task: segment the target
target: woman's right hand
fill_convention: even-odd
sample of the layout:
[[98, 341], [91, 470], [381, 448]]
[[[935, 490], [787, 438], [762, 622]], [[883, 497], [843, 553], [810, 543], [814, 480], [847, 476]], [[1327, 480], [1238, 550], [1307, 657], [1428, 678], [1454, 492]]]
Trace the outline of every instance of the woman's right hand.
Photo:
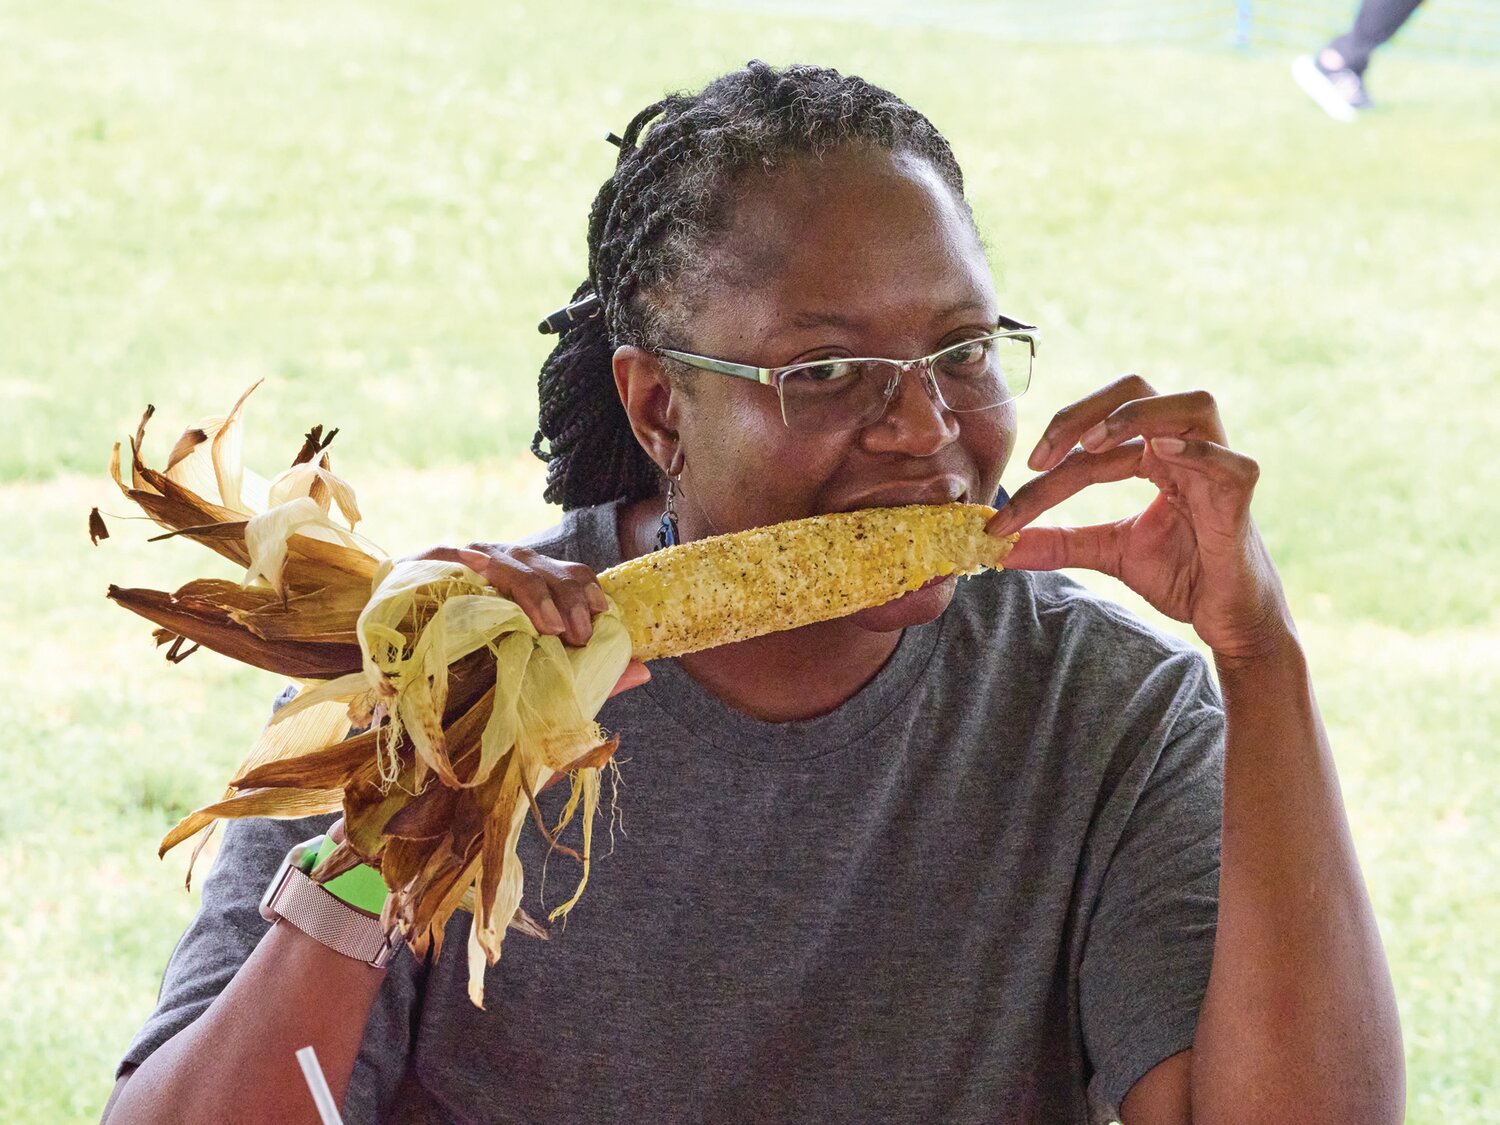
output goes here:
[[[476, 542], [462, 548], [438, 546], [411, 557], [461, 563], [477, 573], [500, 594], [520, 606], [540, 634], [560, 637], [565, 643], [579, 648], [588, 642], [593, 632], [593, 616], [608, 609], [608, 602], [594, 571], [583, 564], [556, 560], [525, 547]], [[612, 695], [647, 682], [651, 675], [643, 663], [631, 660], [613, 690]]]

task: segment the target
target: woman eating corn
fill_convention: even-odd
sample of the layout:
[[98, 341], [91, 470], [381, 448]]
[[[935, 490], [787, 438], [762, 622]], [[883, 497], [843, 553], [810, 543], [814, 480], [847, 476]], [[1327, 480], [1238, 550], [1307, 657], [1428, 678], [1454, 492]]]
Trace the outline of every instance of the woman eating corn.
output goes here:
[[[463, 957], [352, 954], [380, 901], [311, 887], [313, 919], [274, 899], [268, 925], [256, 907], [293, 845], [332, 828], [328, 819], [231, 823], [193, 923], [171, 959], [157, 1010], [126, 1051], [108, 1121], [310, 1120], [313, 1105], [293, 1054], [313, 1044], [347, 1121], [1111, 1121], [1387, 1121], [1402, 1115], [1403, 1067], [1394, 996], [1307, 671], [1276, 571], [1248, 513], [1258, 467], [1233, 449], [1207, 392], [1160, 393], [1132, 374], [1059, 411], [1026, 458], [1032, 476], [987, 524], [1007, 570], [940, 579], [877, 607], [679, 656], [630, 666], [599, 721], [624, 735], [621, 821], [587, 895], [547, 942], [515, 938], [488, 972], [487, 1008], [468, 1003]], [[831, 513], [988, 501], [998, 494], [1039, 334], [998, 298], [950, 146], [925, 117], [885, 90], [827, 69], [751, 64], [694, 94], [669, 96], [635, 115], [589, 217], [587, 280], [542, 327], [559, 338], [541, 373], [538, 450], [563, 523], [522, 545], [432, 549], [427, 557], [465, 563], [524, 609], [539, 631], [582, 646], [607, 602], [595, 574], [661, 547]], [[812, 538], [661, 591], [686, 629], [708, 629], [738, 597], [794, 606], [819, 568], [846, 565]], [[1136, 516], [1091, 528], [1038, 527], [1032, 521], [1080, 489], [1138, 476], [1158, 492]], [[1218, 683], [1199, 654], [1053, 572], [1071, 566], [1106, 572], [1197, 633], [1212, 655]], [[547, 843], [536, 835], [520, 846], [527, 870], [541, 872]], [[920, 509], [906, 526], [914, 550], [934, 533]], [[553, 789], [537, 797], [550, 819], [567, 797]]]

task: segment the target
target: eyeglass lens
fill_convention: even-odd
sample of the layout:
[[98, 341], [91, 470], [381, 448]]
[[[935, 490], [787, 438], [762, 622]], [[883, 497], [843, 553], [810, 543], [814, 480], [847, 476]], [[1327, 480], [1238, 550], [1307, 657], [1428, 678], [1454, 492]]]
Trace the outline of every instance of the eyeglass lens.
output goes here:
[[[782, 375], [779, 386], [784, 420], [790, 429], [802, 431], [854, 430], [877, 421], [894, 395], [903, 369], [894, 361], [875, 359], [834, 359], [800, 366]], [[1032, 363], [1032, 346], [1028, 339], [998, 336], [968, 341], [943, 350], [932, 358], [931, 369], [943, 408], [955, 413], [995, 408], [1022, 395], [1029, 385]]]

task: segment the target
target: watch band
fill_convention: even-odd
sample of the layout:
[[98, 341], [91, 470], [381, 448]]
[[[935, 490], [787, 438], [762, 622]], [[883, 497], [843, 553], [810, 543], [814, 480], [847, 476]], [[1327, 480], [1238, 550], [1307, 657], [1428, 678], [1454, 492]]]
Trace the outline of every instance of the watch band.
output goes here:
[[306, 845], [297, 845], [286, 857], [268, 887], [260, 905], [260, 914], [268, 921], [284, 920], [315, 940], [342, 955], [384, 969], [402, 943], [398, 937], [386, 935], [378, 918], [347, 904], [312, 881], [300, 868], [307, 854]]

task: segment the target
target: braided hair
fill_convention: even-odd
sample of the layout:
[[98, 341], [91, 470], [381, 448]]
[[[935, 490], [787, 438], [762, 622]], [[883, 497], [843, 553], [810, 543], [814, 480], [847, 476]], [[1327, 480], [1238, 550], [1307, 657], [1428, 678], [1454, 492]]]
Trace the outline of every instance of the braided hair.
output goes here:
[[926, 159], [964, 204], [963, 177], [949, 144], [928, 119], [895, 95], [860, 78], [805, 64], [779, 69], [754, 60], [743, 69], [717, 78], [696, 94], [674, 93], [636, 113], [620, 139], [617, 167], [595, 196], [588, 224], [588, 278], [573, 292], [574, 303], [590, 298], [591, 317], [567, 318], [539, 378], [539, 422], [531, 451], [547, 463], [545, 499], [567, 510], [612, 501], [641, 499], [659, 491], [663, 474], [637, 442], [613, 382], [612, 358], [615, 347], [630, 343], [652, 351], [667, 345], [674, 287], [685, 281], [729, 225], [733, 188], [750, 168], [771, 169], [801, 155], [819, 155], [840, 146], [861, 143]]

